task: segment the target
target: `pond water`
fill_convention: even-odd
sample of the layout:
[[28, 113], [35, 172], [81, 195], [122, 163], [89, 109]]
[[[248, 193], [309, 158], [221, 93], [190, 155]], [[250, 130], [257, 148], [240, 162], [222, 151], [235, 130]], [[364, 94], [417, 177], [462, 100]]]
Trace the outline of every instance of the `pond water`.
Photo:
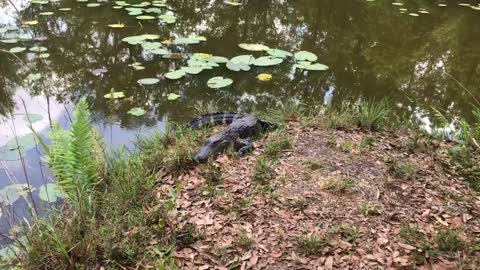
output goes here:
[[[293, 98], [308, 105], [336, 102], [349, 98], [389, 98], [406, 114], [427, 115], [432, 107], [469, 120], [476, 98], [480, 99], [480, 7], [478, 1], [430, 1], [300, 0], [240, 0], [237, 5], [215, 0], [173, 0], [165, 2], [132, 0], [125, 1], [19, 0], [0, 0], [0, 114], [4, 118], [0, 128], [0, 146], [29, 133], [27, 113], [34, 117], [33, 128], [43, 134], [49, 129], [52, 120], [67, 128], [73, 105], [81, 98], [87, 98], [96, 124], [110, 145], [128, 144], [139, 134], [148, 134], [154, 128], [162, 129], [168, 120], [184, 121], [194, 116], [193, 106], [199, 101], [215, 103], [221, 110], [234, 111], [239, 110], [264, 109], [282, 100]], [[257, 43], [294, 53], [303, 50], [316, 54], [316, 62], [328, 66], [329, 70], [311, 71], [295, 67], [295, 58], [289, 56], [280, 64], [266, 67], [251, 65], [249, 71], [233, 71], [221, 63], [211, 69], [205, 69], [205, 55], [193, 56], [203, 65], [199, 74], [174, 73], [182, 78], [172, 80], [165, 77], [167, 72], [187, 66], [194, 52], [230, 58], [250, 54], [257, 58], [267, 55], [266, 51], [256, 52], [239, 48], [239, 43]], [[52, 178], [40, 160], [41, 150], [30, 145], [20, 160], [0, 160], [0, 187], [28, 181], [37, 189], [31, 197], [26, 196], [17, 200], [4, 211], [0, 226], [6, 230], [13, 216], [24, 216], [31, 200], [38, 202], [38, 188]], [[231, 85], [218, 89], [209, 88], [207, 81], [216, 75], [234, 80]], [[156, 35], [147, 37], [148, 44], [129, 44], [121, 39], [144, 34]], [[124, 93], [125, 97], [115, 101], [105, 98], [112, 90]], [[149, 85], [139, 84], [138, 79], [159, 78], [159, 82]], [[143, 108], [146, 115], [136, 116], [126, 113], [133, 108]], [[271, 81], [261, 81], [256, 77], [262, 73], [272, 74]], [[169, 94], [179, 95], [178, 99], [169, 101]], [[176, 54], [164, 58], [165, 50]], [[200, 36], [195, 38], [180, 39], [191, 35]], [[188, 72], [198, 73], [198, 68]]]

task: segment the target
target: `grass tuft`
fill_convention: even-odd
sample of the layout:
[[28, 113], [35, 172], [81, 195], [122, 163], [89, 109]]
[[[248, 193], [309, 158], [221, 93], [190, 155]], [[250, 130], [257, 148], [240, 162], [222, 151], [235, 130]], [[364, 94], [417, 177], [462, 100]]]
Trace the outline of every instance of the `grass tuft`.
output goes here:
[[265, 146], [265, 152], [266, 156], [270, 158], [275, 159], [279, 158], [281, 152], [288, 149], [292, 146], [291, 138], [289, 134], [286, 130], [282, 129], [279, 129], [269, 134], [269, 139]]
[[241, 232], [237, 237], [235, 241], [235, 245], [238, 247], [242, 249], [247, 250], [251, 249], [255, 242], [254, 241], [246, 232]]
[[298, 240], [298, 245], [299, 251], [303, 254], [308, 256], [321, 254], [322, 252], [328, 244], [327, 240], [323, 237], [317, 236], [304, 236]]
[[335, 193], [341, 194], [350, 192], [353, 188], [355, 184], [355, 182], [353, 178], [349, 177], [334, 177], [327, 179], [322, 185], [322, 189]]
[[415, 165], [412, 163], [408, 161], [401, 161], [394, 159], [390, 159], [392, 160], [387, 160], [386, 165], [387, 163], [387, 169], [388, 173], [394, 177], [398, 178], [407, 179], [411, 179], [415, 177], [417, 173], [417, 169]]
[[464, 240], [459, 236], [459, 232], [457, 230], [449, 229], [443, 229], [438, 232], [436, 239], [438, 246], [439, 250], [443, 251], [444, 252], [451, 252], [463, 250], [466, 245], [465, 244]]
[[258, 183], [262, 185], [268, 184], [274, 177], [274, 171], [272, 167], [272, 162], [268, 160], [268, 159], [264, 157], [261, 157], [257, 159], [257, 160], [254, 171], [253, 180]]

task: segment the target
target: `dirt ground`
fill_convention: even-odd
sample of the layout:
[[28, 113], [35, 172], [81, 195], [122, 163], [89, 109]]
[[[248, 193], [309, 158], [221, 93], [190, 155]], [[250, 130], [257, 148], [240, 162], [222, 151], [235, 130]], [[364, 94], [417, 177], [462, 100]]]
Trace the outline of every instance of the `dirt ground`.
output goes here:
[[408, 134], [400, 132], [371, 133], [360, 130], [330, 130], [306, 127], [298, 123], [290, 123], [287, 130], [292, 139], [292, 147], [281, 152], [279, 159], [270, 159], [268, 167], [273, 169], [273, 174], [260, 182], [255, 178], [257, 160], [263, 157], [269, 136], [257, 142], [253, 154], [242, 158], [236, 158], [226, 154], [218, 157], [213, 165], [221, 172], [221, 181], [213, 183], [207, 172], [208, 166], [198, 167], [178, 177], [167, 177], [157, 191], [159, 199], [168, 193], [168, 188], [181, 183], [182, 189], [176, 201], [177, 211], [173, 222], [177, 228], [184, 228], [187, 233], [180, 237], [173, 255], [180, 269], [443, 269], [480, 269], [480, 194], [472, 191], [449, 163], [443, 143], [427, 143], [414, 149], [408, 146], [411, 140]]

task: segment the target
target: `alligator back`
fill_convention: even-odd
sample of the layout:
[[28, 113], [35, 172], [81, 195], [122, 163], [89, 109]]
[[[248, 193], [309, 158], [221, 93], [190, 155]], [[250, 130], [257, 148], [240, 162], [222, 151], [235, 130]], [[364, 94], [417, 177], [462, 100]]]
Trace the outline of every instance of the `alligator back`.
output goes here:
[[237, 113], [229, 112], [231, 113], [221, 112], [216, 112], [218, 113], [214, 113], [203, 115], [194, 119], [190, 122], [190, 127], [196, 129], [202, 128], [203, 127], [219, 125], [226, 124], [230, 124], [236, 120], [245, 116], [245, 115]]

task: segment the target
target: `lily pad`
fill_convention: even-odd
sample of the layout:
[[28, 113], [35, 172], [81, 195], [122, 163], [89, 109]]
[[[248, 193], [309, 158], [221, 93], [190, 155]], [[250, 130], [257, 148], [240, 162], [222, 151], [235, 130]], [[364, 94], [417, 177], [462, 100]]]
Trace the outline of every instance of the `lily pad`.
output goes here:
[[214, 77], [210, 79], [209, 79], [207, 83], [208, 87], [216, 89], [221, 88], [227, 87], [233, 83], [233, 80], [228, 78], [223, 78], [225, 77], [217, 76], [219, 77]]
[[324, 71], [329, 69], [329, 67], [325, 65], [317, 63], [315, 64], [309, 63], [311, 62], [302, 61], [295, 65], [294, 67], [307, 70], [316, 71]]
[[189, 74], [193, 74], [194, 75], [198, 74], [204, 70], [204, 68], [200, 66], [189, 66], [187, 67], [182, 67], [181, 69], [185, 72]]
[[45, 16], [50, 16], [54, 14], [54, 12], [41, 12], [39, 13], [38, 14], [38, 15]]
[[139, 15], [141, 16], [137, 16], [136, 19], [141, 20], [151, 20], [156, 18], [156, 17], [148, 15]]
[[27, 49], [24, 47], [14, 47], [10, 49], [9, 52], [12, 53], [19, 53], [24, 51]]
[[265, 56], [263, 57], [258, 58], [252, 63], [256, 66], [270, 66], [277, 65], [283, 62], [283, 59], [281, 58], [277, 58], [270, 56]]
[[161, 20], [159, 21], [166, 24], [171, 24], [175, 23], [177, 18], [176, 17], [175, 15], [169, 14], [164, 14], [157, 17]]
[[237, 56], [231, 59], [230, 60], [231, 63], [236, 64], [241, 64], [252, 65], [255, 60], [255, 58], [251, 55], [239, 55], [241, 56]]
[[229, 61], [226, 65], [227, 68], [233, 71], [248, 71], [252, 68], [248, 65], [243, 63], [234, 63], [231, 61]]
[[271, 74], [267, 74], [263, 73], [261, 74], [260, 74], [256, 77], [261, 81], [270, 81], [272, 79], [272, 75]]
[[40, 186], [39, 191], [39, 198], [43, 201], [50, 203], [54, 203], [55, 202], [60, 198], [64, 198], [65, 194], [61, 191], [59, 186], [58, 185], [58, 184], [53, 183], [50, 183]]
[[29, 50], [33, 52], [44, 52], [48, 50], [46, 47], [40, 46], [33, 46], [35, 47], [31, 47]]
[[132, 45], [140, 44], [144, 42], [147, 38], [145, 36], [141, 35], [136, 35], [138, 36], [132, 36], [126, 37], [121, 40], [124, 42], [126, 42]]
[[312, 62], [317, 60], [319, 58], [316, 55], [310, 52], [306, 51], [300, 51], [296, 53], [295, 54], [294, 56], [297, 61], [308, 61]]
[[[0, 203], [4, 204], [5, 205], [13, 205], [21, 196], [25, 196], [30, 190], [29, 191], [29, 186], [26, 184], [12, 184], [14, 185], [7, 186], [1, 189], [0, 192]], [[35, 190], [32, 186], [31, 190], [32, 192]]]
[[187, 73], [183, 70], [174, 70], [176, 71], [172, 71], [165, 74], [164, 76], [169, 79], [174, 80], [179, 79], [185, 76], [186, 74]]
[[28, 75], [26, 79], [28, 83], [29, 82], [33, 82], [41, 79], [42, 77], [43, 76], [39, 73], [32, 73]]
[[30, 21], [26, 21], [21, 24], [25, 25], [30, 26], [38, 24], [38, 21], [36, 20], [32, 20]]
[[99, 3], [89, 3], [85, 6], [90, 7], [98, 7], [102, 5]]
[[262, 44], [252, 44], [242, 43], [238, 45], [241, 48], [250, 51], [265, 51], [269, 50], [269, 47]]
[[[4, 145], [0, 147], [0, 160], [4, 160], [11, 161], [20, 159], [20, 155], [23, 157], [27, 151], [35, 147], [36, 143], [35, 134], [31, 133], [26, 135], [20, 136], [9, 141]], [[18, 145], [16, 144], [18, 140]]]
[[41, 53], [43, 54], [39, 54], [38, 57], [41, 58], [47, 58], [51, 55], [48, 53]]
[[137, 81], [139, 84], [144, 85], [150, 85], [157, 84], [160, 80], [157, 78], [143, 78], [145, 79], [141, 79]]
[[242, 3], [234, 1], [227, 1], [229, 0], [225, 1], [225, 5], [226, 4], [233, 6], [238, 6], [242, 5]]
[[130, 109], [127, 113], [128, 114], [139, 117], [140, 116], [142, 116], [146, 114], [146, 110], [145, 110], [141, 108], [138, 107]]
[[180, 98], [181, 96], [177, 94], [173, 93], [170, 93], [169, 95], [168, 93], [167, 100], [172, 101], [174, 101]]
[[115, 24], [109, 24], [108, 26], [112, 28], [124, 28], [125, 26], [125, 24], [119, 23]]
[[283, 58], [283, 59], [288, 57], [292, 57], [294, 55], [290, 52], [278, 49], [270, 49], [266, 51], [268, 52], [267, 53], [272, 56], [275, 57], [279, 58]]
[[163, 44], [159, 42], [144, 42], [141, 44], [144, 49], [148, 50], [152, 50], [160, 48], [164, 45]]
[[5, 40], [0, 40], [0, 42], [10, 44], [16, 43], [19, 41], [16, 39], [3, 39]]
[[34, 123], [42, 120], [43, 118], [43, 116], [39, 114], [28, 114], [23, 117], [23, 120], [29, 123]]
[[117, 99], [124, 98], [125, 96], [124, 92], [111, 92], [109, 93], [105, 95], [104, 94], [104, 98], [111, 99]]
[[197, 44], [201, 42], [206, 40], [206, 38], [201, 36], [197, 36], [191, 35], [191, 36], [184, 38], [178, 38], [174, 40], [174, 44], [179, 45]]

